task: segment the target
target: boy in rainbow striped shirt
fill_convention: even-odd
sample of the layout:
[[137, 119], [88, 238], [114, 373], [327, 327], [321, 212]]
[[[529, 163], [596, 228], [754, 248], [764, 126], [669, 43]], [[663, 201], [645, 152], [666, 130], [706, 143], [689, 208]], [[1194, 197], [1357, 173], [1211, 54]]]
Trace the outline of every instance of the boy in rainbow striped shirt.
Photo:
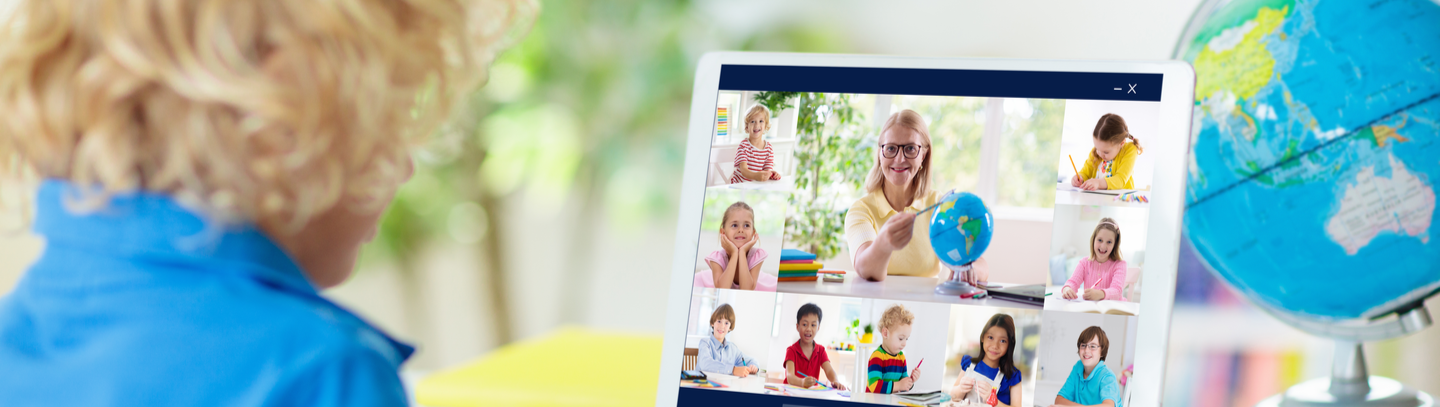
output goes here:
[[911, 334], [914, 315], [902, 305], [897, 304], [890, 307], [882, 314], [879, 325], [883, 340], [881, 345], [872, 353], [868, 363], [868, 384], [865, 392], [887, 394], [908, 391], [920, 377], [920, 371], [918, 367], [907, 372], [907, 364], [903, 351]]

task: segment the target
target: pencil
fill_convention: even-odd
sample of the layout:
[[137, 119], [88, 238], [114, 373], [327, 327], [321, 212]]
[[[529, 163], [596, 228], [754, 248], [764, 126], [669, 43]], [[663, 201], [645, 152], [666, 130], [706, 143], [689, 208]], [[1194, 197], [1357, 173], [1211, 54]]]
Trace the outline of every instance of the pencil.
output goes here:
[[1080, 175], [1078, 169], [1075, 164], [1073, 160], [1073, 156], [1067, 154], [1067, 157], [1072, 165], [1072, 169], [1074, 170], [1077, 177]]
[[[825, 385], [826, 384], [822, 383], [817, 379], [816, 380], [816, 384], [821, 386], [821, 387], [826, 389], [830, 389], [830, 387]], [[803, 378], [809, 378], [811, 377], [797, 370], [796, 373]]]
[[938, 202], [918, 212], [916, 212], [916, 216], [917, 216], [924, 213], [934, 209], [940, 205], [943, 201], [942, 202]]

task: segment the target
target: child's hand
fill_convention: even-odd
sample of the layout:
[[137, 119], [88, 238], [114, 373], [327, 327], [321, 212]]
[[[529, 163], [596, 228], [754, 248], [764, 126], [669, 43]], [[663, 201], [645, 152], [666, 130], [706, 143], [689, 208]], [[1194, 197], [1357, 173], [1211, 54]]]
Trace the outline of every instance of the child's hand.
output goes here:
[[743, 378], [748, 376], [750, 372], [750, 367], [742, 366], [738, 366], [732, 369], [733, 375], [739, 377]]
[[977, 381], [975, 385], [975, 390], [978, 390], [978, 393], [982, 395], [982, 398], [988, 397], [991, 392], [991, 385], [989, 381]]
[[837, 390], [842, 391], [848, 390], [847, 389], [842, 383], [838, 382], [832, 382], [831, 387], [832, 387]]
[[962, 398], [973, 390], [975, 382], [975, 378], [966, 376], [968, 377], [963, 377], [959, 380], [957, 385], [952, 390], [952, 397], [957, 398]]
[[1080, 187], [1084, 181], [1080, 178], [1078, 174], [1077, 174], [1071, 178], [1071, 186], [1074, 187]]
[[1103, 300], [1106, 295], [1104, 291], [1096, 289], [1085, 289], [1084, 299], [1090, 301], [1096, 301]]
[[777, 172], [775, 171], [771, 171], [771, 175], [769, 179], [772, 180], [779, 180], [781, 179], [781, 175]]
[[906, 377], [898, 381], [895, 386], [895, 392], [903, 392], [908, 391], [912, 388], [914, 384], [914, 380], [910, 377]]
[[722, 234], [720, 238], [721, 242], [722, 248], [728, 256], [734, 256], [738, 248], [737, 248], [732, 240], [728, 237]]
[[809, 388], [815, 386], [816, 382], [815, 378], [810, 377], [806, 377], [801, 380], [801, 387], [805, 388]]
[[[740, 247], [739, 251], [748, 258], [750, 250], [758, 243], [760, 239], [758, 235], [752, 237], [749, 241]], [[748, 264], [747, 267], [748, 270]]]
[[1062, 298], [1068, 300], [1072, 300], [1077, 298], [1076, 292], [1072, 287], [1067, 286], [1062, 289]]
[[919, 368], [918, 367], [914, 369], [912, 369], [911, 374], [909, 378], [913, 380], [918, 380], [921, 372]]
[[751, 365], [753, 366], [748, 366], [749, 373], [753, 374], [758, 372], [758, 366]]
[[1102, 190], [1107, 189], [1107, 184], [1104, 179], [1099, 178], [1096, 178], [1085, 181], [1080, 187], [1085, 190]]

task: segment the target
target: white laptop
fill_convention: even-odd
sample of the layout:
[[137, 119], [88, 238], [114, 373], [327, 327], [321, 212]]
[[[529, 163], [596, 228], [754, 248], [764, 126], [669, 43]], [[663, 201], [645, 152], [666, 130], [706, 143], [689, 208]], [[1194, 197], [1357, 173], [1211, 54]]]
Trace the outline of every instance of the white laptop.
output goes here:
[[1062, 402], [1148, 406], [1160, 405], [1176, 272], [1194, 83], [1192, 67], [1176, 61], [1062, 61], [713, 52], [701, 58], [694, 87], [657, 406], [991, 405], [990, 400], [1011, 405], [1046, 406]]

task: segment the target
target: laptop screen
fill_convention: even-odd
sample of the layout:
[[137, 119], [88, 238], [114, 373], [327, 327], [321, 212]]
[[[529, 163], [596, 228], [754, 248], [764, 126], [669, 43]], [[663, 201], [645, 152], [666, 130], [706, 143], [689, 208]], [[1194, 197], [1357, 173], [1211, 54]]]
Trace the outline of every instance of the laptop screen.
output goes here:
[[1047, 405], [1065, 400], [1081, 404], [1123, 403], [1134, 363], [1154, 162], [1143, 152], [1147, 139], [1159, 133], [1161, 74], [723, 65], [720, 72], [703, 209], [693, 276], [678, 404], [684, 406], [890, 404]]

